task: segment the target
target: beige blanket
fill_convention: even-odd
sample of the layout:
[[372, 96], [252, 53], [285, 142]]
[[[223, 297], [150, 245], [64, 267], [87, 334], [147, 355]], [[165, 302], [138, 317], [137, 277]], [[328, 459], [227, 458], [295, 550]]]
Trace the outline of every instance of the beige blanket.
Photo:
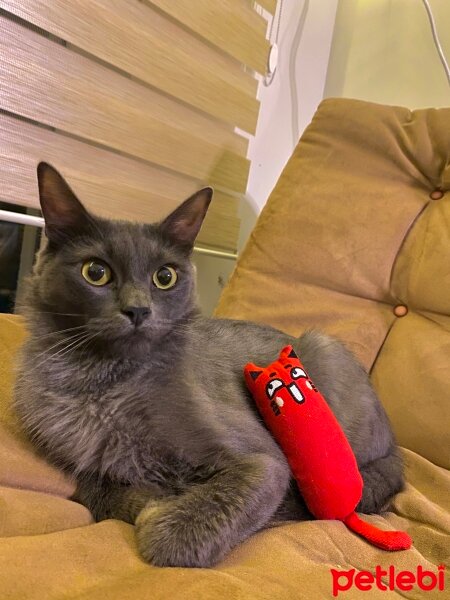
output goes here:
[[[168, 568], [156, 568], [143, 562], [137, 553], [132, 526], [113, 519], [95, 524], [86, 508], [67, 500], [73, 490], [73, 484], [35, 455], [18, 430], [11, 406], [15, 354], [24, 334], [20, 319], [4, 315], [0, 321], [0, 599], [5, 600], [89, 599], [110, 600], [144, 599], [159, 600], [231, 600], [332, 599], [333, 581], [331, 569], [343, 570], [371, 571], [378, 565], [385, 570], [394, 564], [396, 571], [405, 570], [416, 573], [419, 565], [435, 574], [440, 563], [449, 563], [450, 539], [450, 474], [411, 451], [406, 451], [408, 488], [395, 499], [393, 511], [383, 516], [372, 516], [367, 519], [383, 527], [406, 529], [414, 538], [414, 549], [393, 554], [377, 550], [350, 532], [340, 522], [322, 521], [291, 523], [259, 533], [232, 552], [223, 563], [210, 570]], [[411, 591], [381, 591], [374, 582], [370, 596], [363, 595], [353, 581], [353, 587], [337, 595], [351, 600], [363, 597], [386, 599], [395, 597], [418, 598], [442, 598], [446, 596], [436, 590], [426, 592], [414, 585]], [[350, 575], [341, 575], [334, 584], [347, 588]], [[447, 578], [446, 589], [450, 591], [450, 582]]]

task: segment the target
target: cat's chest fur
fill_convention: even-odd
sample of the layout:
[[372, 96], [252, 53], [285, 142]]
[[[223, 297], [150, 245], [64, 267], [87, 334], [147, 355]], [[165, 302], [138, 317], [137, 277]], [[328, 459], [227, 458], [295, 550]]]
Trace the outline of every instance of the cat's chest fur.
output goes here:
[[[170, 450], [164, 440], [158, 439], [158, 424], [156, 420], [163, 418], [161, 411], [155, 411], [158, 401], [164, 397], [165, 380], [157, 369], [152, 372], [141, 365], [137, 366], [125, 360], [98, 363], [78, 361], [75, 365], [68, 361], [54, 362], [40, 373], [30, 371], [30, 377], [24, 376], [18, 387], [17, 406], [25, 425], [35, 442], [54, 463], [75, 473], [96, 472], [111, 478], [136, 485], [148, 481], [173, 480], [173, 485], [189, 471], [189, 466], [185, 465], [174, 449]], [[26, 412], [21, 410], [22, 400], [26, 407]]]

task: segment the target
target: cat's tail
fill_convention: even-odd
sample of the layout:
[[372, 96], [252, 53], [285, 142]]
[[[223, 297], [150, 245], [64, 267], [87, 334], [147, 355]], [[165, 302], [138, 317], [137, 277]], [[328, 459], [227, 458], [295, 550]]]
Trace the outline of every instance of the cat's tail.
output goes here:
[[398, 531], [384, 531], [364, 521], [353, 511], [350, 515], [343, 520], [344, 524], [350, 529], [362, 537], [375, 546], [388, 551], [396, 551], [408, 549], [412, 546], [412, 539], [406, 532]]

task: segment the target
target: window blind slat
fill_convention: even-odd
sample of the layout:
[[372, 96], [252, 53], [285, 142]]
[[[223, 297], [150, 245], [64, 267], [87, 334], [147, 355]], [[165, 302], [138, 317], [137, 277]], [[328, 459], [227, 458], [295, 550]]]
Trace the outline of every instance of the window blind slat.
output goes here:
[[246, 141], [230, 130], [159, 94], [4, 17], [0, 17], [0, 107], [6, 110], [75, 135], [195, 178], [239, 192], [245, 191], [249, 162], [244, 156]]
[[261, 73], [265, 73], [267, 65], [267, 59], [270, 46], [266, 39], [267, 23], [251, 6], [247, 0], [184, 0], [147, 0], [148, 4], [154, 5], [205, 39], [243, 63]]
[[[201, 186], [200, 182], [156, 168], [148, 166], [129, 158], [96, 148], [9, 116], [0, 114], [0, 199], [15, 204], [32, 207], [39, 207], [36, 173], [36, 166], [40, 160], [48, 161], [62, 172], [86, 206], [94, 212], [107, 217], [145, 222], [153, 222], [160, 219]], [[238, 199], [216, 191], [211, 207], [198, 238], [199, 244], [235, 251], [239, 225], [237, 214]]]
[[273, 14], [275, 13], [277, 4], [277, 0], [255, 0], [257, 3], [270, 13]]
[[132, 0], [78, 0], [74, 2], [62, 0], [1, 0], [0, 7], [21, 18], [53, 34], [150, 85], [221, 120], [254, 134], [259, 104], [256, 98], [257, 81], [249, 74], [244, 71], [238, 62], [216, 51], [145, 4]]

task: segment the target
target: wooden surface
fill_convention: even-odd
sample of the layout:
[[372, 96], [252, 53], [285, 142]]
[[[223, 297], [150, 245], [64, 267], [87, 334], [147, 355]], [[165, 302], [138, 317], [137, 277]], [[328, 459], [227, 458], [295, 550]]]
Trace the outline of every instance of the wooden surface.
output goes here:
[[134, 0], [6, 0], [0, 0], [0, 7], [45, 30], [156, 88], [219, 119], [251, 132], [255, 130], [259, 104], [256, 98], [257, 81], [243, 70], [238, 62], [209, 47], [177, 25], [146, 5]]
[[[40, 127], [0, 114], [0, 179], [2, 186], [0, 194], [3, 201], [39, 208], [36, 172], [36, 165], [43, 160], [52, 164], [61, 171], [87, 208], [102, 216], [146, 222], [154, 222], [165, 216], [193, 192], [201, 187], [201, 182], [162, 170], [67, 137]], [[198, 241], [203, 245], [235, 250], [239, 224], [237, 216], [237, 199], [221, 192], [216, 192]]]
[[[69, 133], [98, 143], [193, 177], [237, 191], [245, 191], [249, 165], [244, 155], [246, 142], [224, 126], [212, 123], [190, 109], [158, 94], [89, 59], [71, 51], [18, 24], [0, 16], [0, 95], [2, 108]], [[214, 170], [214, 180], [209, 178]]]
[[275, 14], [277, 4], [277, 0], [255, 0], [256, 2], [266, 10], [272, 14]]
[[180, 23], [242, 63], [247, 65], [263, 75], [266, 71], [267, 61], [270, 45], [266, 39], [267, 23], [252, 7], [248, 0], [146, 0], [147, 4], [153, 5]]
[[[0, 166], [0, 200], [31, 206], [38, 206], [35, 169], [38, 160], [47, 160], [63, 171], [86, 203], [99, 213], [114, 217], [151, 221], [166, 214], [192, 192], [208, 183], [216, 188], [215, 200], [201, 233], [200, 244], [235, 251], [239, 232], [238, 203], [246, 188], [250, 164], [247, 158], [248, 140], [235, 131], [255, 132], [259, 106], [256, 96], [258, 82], [253, 71], [265, 72], [269, 44], [266, 39], [267, 24], [250, 0], [78, 0], [0, 0], [0, 111], [3, 111]], [[270, 10], [270, 1], [266, 0], [266, 9]]]

